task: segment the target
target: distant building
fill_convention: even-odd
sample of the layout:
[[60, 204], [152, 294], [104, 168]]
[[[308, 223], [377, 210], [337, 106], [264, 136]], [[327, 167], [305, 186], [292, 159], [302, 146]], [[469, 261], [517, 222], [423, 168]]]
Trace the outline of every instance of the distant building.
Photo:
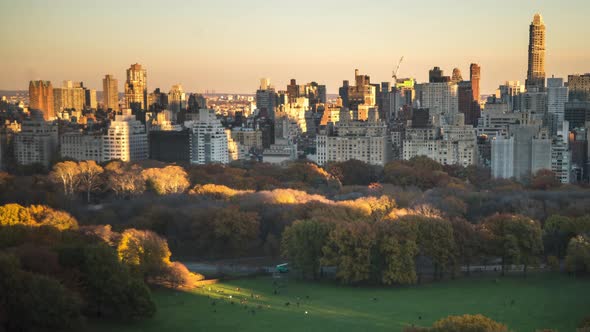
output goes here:
[[25, 165], [40, 164], [48, 168], [53, 161], [57, 159], [58, 147], [58, 128], [56, 123], [46, 121], [39, 115], [34, 115], [31, 119], [23, 120], [20, 132], [14, 135], [14, 151], [17, 163], [20, 165]]
[[420, 106], [424, 108], [428, 108], [431, 116], [434, 115], [441, 115], [449, 118], [458, 113], [458, 85], [449, 81], [447, 82], [438, 82], [417, 84], [416, 89], [417, 97], [420, 102]]
[[148, 102], [147, 97], [147, 71], [141, 65], [136, 63], [130, 66], [130, 68], [126, 70], [127, 78], [125, 85], [125, 104], [127, 109], [138, 110], [143, 110], [147, 109]]
[[583, 101], [590, 101], [590, 72], [582, 75], [568, 75], [568, 82], [567, 86], [569, 90], [569, 100], [576, 101], [574, 100]]
[[545, 87], [545, 52], [546, 48], [545, 31], [545, 26], [540, 14], [535, 14], [533, 20], [530, 25], [529, 34], [528, 61], [528, 66], [526, 83], [525, 83], [527, 91], [543, 91]]
[[85, 107], [89, 109], [97, 109], [97, 93], [95, 89], [85, 89]]
[[378, 119], [377, 113], [375, 109], [371, 110], [367, 121], [354, 121], [350, 119], [350, 113], [346, 108], [342, 108], [339, 118], [339, 122], [332, 126], [328, 126], [324, 132], [320, 132], [316, 139], [317, 163], [323, 165], [329, 162], [341, 162], [353, 159], [359, 160], [369, 164], [378, 165], [384, 165], [391, 160], [392, 149], [391, 142], [391, 136], [388, 131], [386, 124]]
[[173, 130], [158, 130], [149, 132], [149, 158], [155, 160], [171, 163], [186, 163], [190, 162], [190, 155], [191, 149], [190, 140], [191, 136], [190, 129], [183, 129], [179, 131]]
[[103, 105], [105, 109], [118, 110], [119, 106], [118, 85], [118, 80], [112, 75], [106, 75], [103, 79]]
[[263, 157], [262, 161], [273, 164], [280, 164], [285, 162], [292, 161], [297, 159], [297, 145], [285, 139], [278, 139], [271, 146], [263, 151]]
[[62, 117], [62, 113], [66, 110], [73, 110], [81, 112], [85, 108], [86, 98], [85, 90], [83, 86], [82, 82], [64, 81], [62, 87], [53, 89], [54, 97], [54, 111], [58, 117]]
[[343, 101], [343, 106], [351, 110], [354, 114], [358, 109], [359, 105], [376, 106], [376, 87], [370, 83], [370, 77], [367, 75], [363, 75], [359, 74], [359, 70], [355, 68], [355, 86], [349, 85], [349, 81], [344, 81], [343, 85], [340, 89], [340, 95]]
[[569, 101], [565, 103], [564, 114], [564, 120], [568, 121], [570, 130], [577, 128], [585, 127], [586, 123], [590, 121], [590, 101], [579, 101], [575, 100], [573, 101]]
[[183, 90], [182, 85], [178, 84], [172, 86], [172, 88], [168, 94], [168, 108], [171, 113], [171, 121], [176, 122], [178, 119], [178, 114], [186, 108], [186, 95]]
[[210, 109], [200, 109], [198, 120], [185, 122], [185, 126], [190, 127], [190, 162], [193, 164], [198, 164], [219, 163], [226, 164], [233, 160], [232, 158], [237, 158], [237, 147], [231, 145], [236, 145], [231, 138], [230, 132], [224, 128], [221, 122], [217, 117], [214, 110]]
[[470, 125], [465, 125], [462, 115], [455, 116], [454, 123], [441, 126], [432, 126], [430, 125], [407, 128], [403, 142], [403, 160], [409, 160], [417, 156], [425, 156], [438, 162], [444, 165], [460, 165], [464, 167], [477, 164], [478, 160], [477, 147], [477, 141], [474, 128]]
[[56, 117], [54, 109], [54, 94], [52, 85], [50, 81], [30, 81], [29, 88], [29, 99], [30, 97], [29, 108], [35, 110], [41, 111], [45, 120], [52, 120]]
[[93, 160], [99, 163], [103, 161], [102, 151], [103, 147], [103, 138], [102, 134], [98, 132], [97, 133], [69, 132], [60, 136], [60, 154], [63, 159], [71, 159], [79, 161], [86, 160]]
[[148, 145], [146, 128], [141, 122], [137, 120], [135, 116], [131, 114], [131, 110], [128, 109], [123, 111], [121, 115], [116, 115], [114, 120], [109, 122], [106, 133], [103, 137], [103, 148], [102, 153], [103, 157], [103, 161], [106, 161], [118, 159], [124, 161], [134, 161], [148, 159]]
[[562, 127], [562, 124], [565, 119], [564, 117], [565, 111], [565, 105], [568, 101], [568, 88], [564, 86], [562, 78], [547, 78], [547, 103], [549, 126], [551, 134], [555, 135], [558, 129]]
[[274, 120], [276, 111], [278, 104], [278, 96], [274, 88], [270, 86], [270, 80], [267, 78], [263, 78], [259, 88], [256, 92], [256, 107], [260, 113], [264, 114], [270, 119]]

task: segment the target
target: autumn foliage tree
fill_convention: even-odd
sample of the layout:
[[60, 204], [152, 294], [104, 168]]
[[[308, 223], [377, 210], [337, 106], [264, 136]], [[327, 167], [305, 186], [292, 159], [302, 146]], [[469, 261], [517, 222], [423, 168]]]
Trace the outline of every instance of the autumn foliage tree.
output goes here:
[[105, 171], [106, 179], [105, 181], [107, 189], [111, 190], [118, 196], [126, 196], [140, 194], [145, 191], [145, 180], [142, 175], [142, 169], [139, 165], [128, 163], [121, 161], [111, 161], [104, 167]]
[[150, 168], [142, 171], [142, 175], [149, 187], [153, 189], [158, 195], [173, 194], [177, 194], [185, 192], [190, 185], [186, 171], [181, 166], [167, 166], [163, 168]]

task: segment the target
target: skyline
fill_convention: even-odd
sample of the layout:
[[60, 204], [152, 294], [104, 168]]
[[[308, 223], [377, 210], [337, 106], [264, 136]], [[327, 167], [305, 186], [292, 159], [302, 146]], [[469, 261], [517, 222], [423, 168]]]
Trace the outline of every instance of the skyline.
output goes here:
[[[327, 86], [328, 94], [336, 93], [343, 80], [352, 80], [354, 69], [370, 76], [373, 83], [391, 80], [391, 71], [403, 54], [404, 58], [398, 77], [415, 77], [420, 82], [426, 81], [429, 69], [439, 65], [448, 76], [456, 66], [466, 75], [472, 61], [482, 66], [481, 94], [490, 94], [506, 80], [518, 80], [524, 85], [527, 67], [528, 27], [537, 11], [542, 15], [547, 29], [546, 75], [567, 78], [568, 74], [589, 72], [590, 48], [575, 38], [590, 32], [590, 27], [584, 25], [583, 15], [590, 6], [586, 1], [574, 0], [565, 5], [547, 1], [535, 1], [515, 4], [500, 0], [491, 8], [456, 0], [440, 2], [429, 0], [412, 4], [374, 0], [360, 6], [351, 1], [281, 3], [263, 7], [264, 1], [254, 1], [247, 4], [229, 0], [222, 0], [212, 4], [200, 1], [196, 4], [179, 0], [162, 3], [147, 0], [139, 11], [109, 0], [94, 4], [92, 10], [86, 5], [67, 0], [46, 3], [36, 0], [3, 2], [0, 7], [2, 13], [0, 42], [6, 46], [0, 66], [0, 90], [25, 90], [30, 79], [50, 80], [58, 87], [63, 80], [83, 81], [89, 88], [101, 90], [104, 74], [113, 74], [119, 81], [119, 91], [123, 90], [126, 68], [137, 61], [147, 69], [148, 91], [158, 87], [167, 92], [173, 84], [181, 83], [186, 91], [195, 92], [254, 93], [261, 77], [269, 77], [276, 89], [284, 89], [292, 77], [301, 82], [316, 81]], [[20, 26], [20, 33], [16, 33], [12, 26]], [[498, 25], [488, 21], [493, 17]]]

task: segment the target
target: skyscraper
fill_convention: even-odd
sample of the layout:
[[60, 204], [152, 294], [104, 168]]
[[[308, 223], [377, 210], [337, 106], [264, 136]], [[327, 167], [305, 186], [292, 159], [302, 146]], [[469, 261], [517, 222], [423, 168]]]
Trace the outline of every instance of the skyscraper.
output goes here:
[[186, 95], [183, 90], [182, 85], [178, 84], [173, 86], [168, 95], [168, 108], [172, 114], [172, 121], [176, 122], [178, 118], [178, 114], [186, 108]]
[[41, 111], [45, 120], [49, 120], [55, 118], [54, 106], [53, 89], [52, 85], [50, 81], [40, 81], [30, 81], [29, 90], [29, 95], [30, 101], [29, 105], [30, 109], [34, 110]]
[[461, 72], [459, 68], [454, 68], [453, 70], [452, 77], [451, 81], [455, 83], [457, 83], [463, 80]]
[[545, 86], [545, 47], [546, 43], [545, 36], [545, 26], [540, 14], [535, 14], [529, 30], [528, 66], [527, 77], [525, 84], [527, 91], [536, 89], [539, 91], [543, 91]]
[[118, 110], [118, 80], [112, 75], [105, 75], [103, 82], [103, 100], [104, 108], [107, 109]]
[[473, 62], [470, 66], [470, 79], [472, 88], [473, 96], [473, 100], [477, 101], [479, 104], [480, 96], [480, 76], [481, 68], [478, 64], [474, 63]]
[[145, 110], [147, 107], [147, 73], [146, 69], [143, 69], [141, 65], [136, 63], [136, 64], [131, 65], [129, 69], [127, 69], [127, 79], [125, 85], [125, 92], [126, 108], [137, 110], [141, 109]]

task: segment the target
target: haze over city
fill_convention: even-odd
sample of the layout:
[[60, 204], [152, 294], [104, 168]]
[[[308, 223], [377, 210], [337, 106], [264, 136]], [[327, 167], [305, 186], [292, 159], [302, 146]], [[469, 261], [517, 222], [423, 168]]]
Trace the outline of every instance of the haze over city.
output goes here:
[[187, 91], [254, 93], [260, 77], [269, 77], [275, 86], [285, 86], [292, 77], [304, 82], [315, 80], [327, 86], [328, 93], [336, 93], [343, 79], [353, 79], [353, 69], [358, 68], [378, 82], [390, 80], [391, 72], [400, 57], [404, 56], [399, 77], [415, 77], [419, 82], [427, 80], [429, 69], [436, 65], [449, 72], [456, 66], [466, 73], [470, 62], [480, 63], [482, 70], [481, 93], [493, 93], [498, 85], [509, 79], [525, 81], [527, 60], [528, 24], [534, 12], [541, 12], [547, 26], [546, 77], [560, 77], [583, 72], [590, 59], [590, 46], [579, 38], [590, 34], [590, 26], [585, 23], [590, 3], [584, 0], [560, 1], [495, 1], [491, 3], [459, 1], [307, 1], [288, 2], [250, 1], [142, 1], [139, 8], [135, 2], [107, 1], [88, 3], [81, 1], [9, 0], [0, 2], [0, 42], [4, 45], [0, 65], [0, 90], [27, 89], [29, 80], [43, 79], [59, 82], [63, 80], [83, 81], [87, 86], [101, 90], [101, 78], [109, 72], [122, 80], [129, 64], [139, 62], [149, 70], [149, 88], [167, 88], [180, 82]]

